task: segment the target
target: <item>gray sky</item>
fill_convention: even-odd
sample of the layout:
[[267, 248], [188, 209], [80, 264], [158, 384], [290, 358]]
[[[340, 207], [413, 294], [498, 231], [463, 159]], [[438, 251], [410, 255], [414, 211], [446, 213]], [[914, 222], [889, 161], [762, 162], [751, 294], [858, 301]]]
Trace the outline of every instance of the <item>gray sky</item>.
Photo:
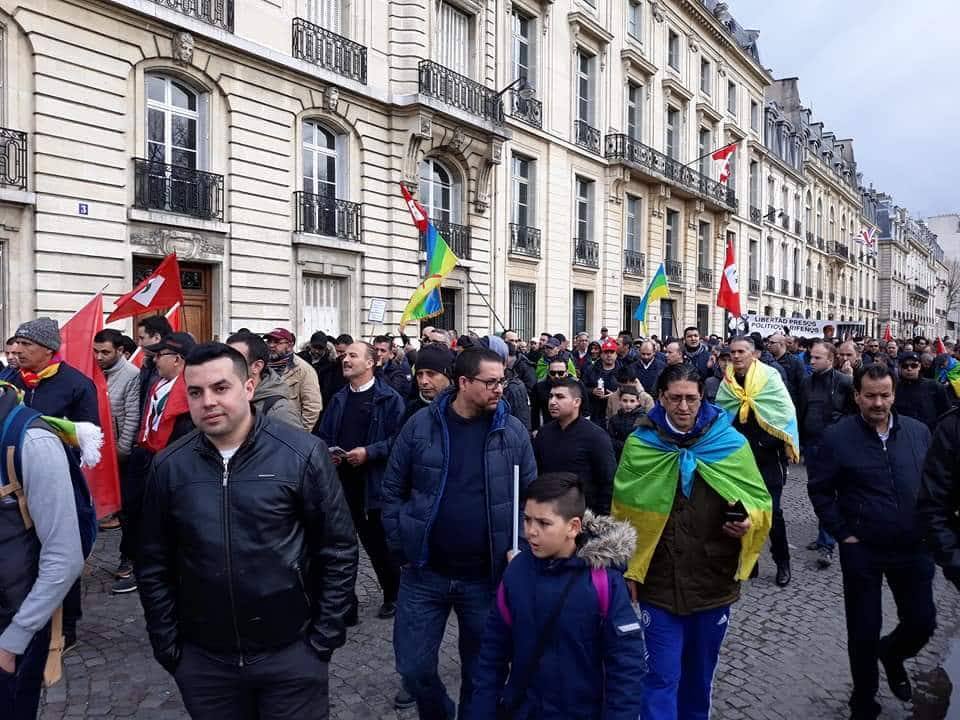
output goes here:
[[856, 158], [866, 184], [889, 193], [915, 217], [960, 211], [960, 178], [956, 169], [960, 159], [960, 45], [955, 32], [960, 23], [960, 4], [953, 0], [920, 0], [910, 4], [897, 0], [810, 0], [800, 3], [783, 0], [727, 0], [732, 14], [743, 27], [759, 30], [760, 59], [776, 78], [798, 76], [801, 101], [839, 138], [853, 137]]

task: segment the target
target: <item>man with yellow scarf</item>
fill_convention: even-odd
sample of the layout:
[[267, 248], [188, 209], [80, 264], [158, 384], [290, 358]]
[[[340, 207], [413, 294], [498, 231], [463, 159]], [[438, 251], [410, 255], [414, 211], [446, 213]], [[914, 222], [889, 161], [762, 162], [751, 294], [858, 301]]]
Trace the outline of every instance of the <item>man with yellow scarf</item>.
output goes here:
[[738, 336], [729, 343], [731, 360], [717, 393], [716, 402], [733, 419], [733, 426], [748, 439], [757, 465], [772, 499], [773, 519], [770, 535], [772, 556], [777, 567], [775, 583], [784, 588], [791, 580], [790, 558], [785, 523], [781, 507], [781, 497], [786, 478], [786, 461], [796, 462], [799, 458], [799, 436], [795, 408], [779, 371], [759, 361], [759, 352], [753, 339], [748, 336]]

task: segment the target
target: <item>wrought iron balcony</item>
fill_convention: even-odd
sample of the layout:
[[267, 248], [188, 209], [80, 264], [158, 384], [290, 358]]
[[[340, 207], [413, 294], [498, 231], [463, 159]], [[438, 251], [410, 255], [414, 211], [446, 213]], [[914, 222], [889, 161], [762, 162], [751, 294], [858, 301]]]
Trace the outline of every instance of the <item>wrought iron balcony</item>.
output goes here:
[[864, 301], [863, 298], [859, 298], [858, 308], [863, 309], [864, 305]]
[[768, 205], [766, 213], [764, 219], [772, 223], [776, 223], [776, 209], [772, 205]]
[[781, 217], [780, 220], [782, 228], [789, 231], [790, 227], [790, 217], [784, 212]]
[[574, 249], [573, 265], [593, 268], [599, 268], [599, 244], [593, 241], [583, 240], [576, 237], [573, 239]]
[[682, 282], [683, 267], [681, 261], [670, 259], [664, 260], [665, 272], [669, 282], [678, 283]]
[[714, 279], [714, 273], [712, 269], [699, 267], [697, 273], [697, 283], [698, 287], [708, 289], [713, 287]]
[[511, 107], [511, 117], [512, 117], [538, 129], [542, 128], [542, 105], [541, 101], [534, 99], [523, 99], [516, 91], [511, 91], [512, 98]]
[[872, 310], [876, 311], [877, 309], [877, 303], [874, 299], [872, 302], [871, 300], [872, 306]]
[[849, 254], [847, 246], [841, 243], [837, 242], [833, 242], [832, 254], [845, 260], [849, 258]]
[[806, 235], [806, 243], [811, 246], [816, 246], [815, 238], [813, 233], [807, 230]]
[[817, 299], [819, 300], [823, 300], [824, 296], [824, 291], [821, 289], [817, 289]]
[[790, 282], [786, 279], [782, 279], [780, 283], [780, 293], [783, 295], [789, 295], [790, 286]]
[[909, 292], [911, 295], [925, 303], [929, 298], [930, 294], [929, 290], [922, 286], [917, 284], [915, 284], [910, 287]]
[[27, 136], [25, 132], [0, 127], [0, 185], [12, 186], [25, 191], [27, 187]]
[[749, 281], [749, 294], [752, 296], [758, 296], [760, 292], [760, 280], [751, 278]]
[[628, 275], [643, 276], [645, 273], [645, 255], [640, 252], [632, 250], [624, 250], [623, 256], [624, 260], [624, 274]]
[[698, 171], [624, 134], [608, 134], [605, 138], [605, 157], [611, 161], [618, 161], [655, 179], [664, 179], [679, 189], [691, 194], [705, 197], [726, 210], [737, 211], [737, 202], [735, 192], [730, 188], [702, 174]]
[[817, 236], [817, 247], [822, 250], [825, 248], [825, 241], [823, 237], [821, 236]]
[[828, 297], [830, 305], [831, 304], [835, 304], [836, 302], [836, 296], [835, 292], [829, 292]]
[[510, 253], [538, 259], [541, 255], [541, 229], [510, 223]]
[[847, 296], [841, 295], [840, 303], [841, 307], [842, 305], [846, 305], [846, 297]]
[[428, 60], [421, 60], [419, 64], [419, 92], [424, 95], [435, 98], [447, 104], [497, 124], [502, 124], [504, 112], [502, 102], [495, 91], [480, 84], [443, 66]]
[[295, 214], [295, 232], [322, 235], [352, 242], [360, 242], [361, 236], [362, 204], [311, 193], [299, 191], [294, 193]]
[[581, 120], [575, 120], [574, 125], [574, 143], [596, 154], [600, 154], [601, 135], [600, 131]]
[[[433, 220], [434, 225], [456, 256], [461, 259], [470, 259], [472, 246], [472, 242], [471, 227], [444, 221]], [[421, 250], [426, 251], [426, 238], [421, 235]]]
[[811, 298], [812, 300], [813, 294], [813, 288], [810, 286], [805, 286], [805, 297], [807, 298]]
[[751, 205], [750, 208], [750, 219], [752, 223], [760, 224], [762, 220], [762, 213], [759, 207]]
[[766, 277], [766, 292], [776, 292], [776, 281], [774, 276], [767, 276]]
[[798, 281], [793, 284], [793, 296], [799, 299], [801, 296], [801, 285]]
[[152, 0], [157, 4], [183, 14], [232, 32], [234, 28], [234, 0]]
[[366, 47], [301, 18], [294, 18], [292, 29], [292, 56], [351, 79], [367, 84], [367, 51]]
[[797, 220], [794, 220], [794, 228], [793, 232], [797, 235], [801, 235], [801, 222], [799, 219], [795, 219]]
[[134, 158], [135, 178], [135, 208], [158, 210], [212, 220], [223, 220], [223, 196], [224, 176], [192, 169], [138, 158]]

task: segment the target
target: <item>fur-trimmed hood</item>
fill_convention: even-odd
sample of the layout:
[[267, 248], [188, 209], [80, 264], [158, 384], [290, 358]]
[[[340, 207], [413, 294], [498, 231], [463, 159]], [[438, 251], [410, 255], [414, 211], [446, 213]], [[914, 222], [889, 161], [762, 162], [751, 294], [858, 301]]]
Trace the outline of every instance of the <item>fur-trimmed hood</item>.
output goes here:
[[616, 520], [610, 516], [598, 516], [587, 510], [583, 518], [583, 531], [579, 539], [577, 556], [592, 567], [625, 567], [633, 555], [636, 547], [636, 531], [629, 523]]

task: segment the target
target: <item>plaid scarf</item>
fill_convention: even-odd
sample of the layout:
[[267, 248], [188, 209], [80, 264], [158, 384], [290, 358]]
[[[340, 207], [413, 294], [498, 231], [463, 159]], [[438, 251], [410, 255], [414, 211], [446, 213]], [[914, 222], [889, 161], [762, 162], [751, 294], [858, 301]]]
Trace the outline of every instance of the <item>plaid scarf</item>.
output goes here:
[[282, 375], [284, 371], [293, 367], [294, 366], [293, 355], [292, 351], [274, 360], [269, 361], [268, 366], [280, 375]]

